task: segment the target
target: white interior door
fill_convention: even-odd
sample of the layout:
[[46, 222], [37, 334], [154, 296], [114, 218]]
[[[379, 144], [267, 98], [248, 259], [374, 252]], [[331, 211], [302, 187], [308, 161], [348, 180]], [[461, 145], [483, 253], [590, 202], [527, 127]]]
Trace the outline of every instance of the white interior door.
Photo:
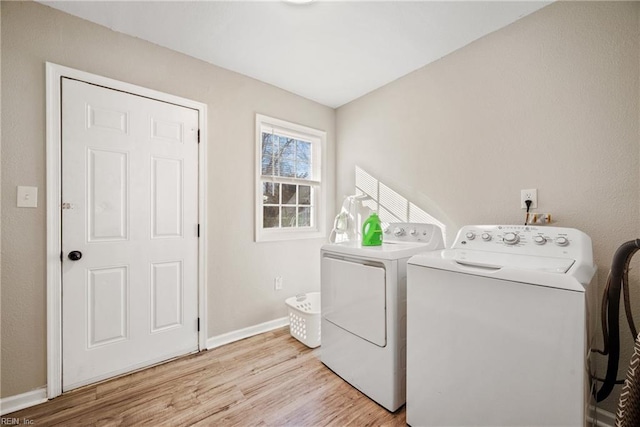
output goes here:
[[62, 83], [62, 322], [63, 387], [64, 391], [197, 350], [198, 346], [198, 111], [191, 109], [74, 80], [63, 78]]

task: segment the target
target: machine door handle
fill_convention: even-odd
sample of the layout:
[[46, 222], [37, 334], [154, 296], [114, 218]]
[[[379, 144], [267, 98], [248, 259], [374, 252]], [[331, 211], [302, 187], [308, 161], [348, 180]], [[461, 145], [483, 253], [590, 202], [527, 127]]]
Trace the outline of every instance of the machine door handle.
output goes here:
[[77, 261], [81, 259], [82, 257], [82, 253], [79, 251], [72, 251], [68, 254], [68, 258], [73, 261]]

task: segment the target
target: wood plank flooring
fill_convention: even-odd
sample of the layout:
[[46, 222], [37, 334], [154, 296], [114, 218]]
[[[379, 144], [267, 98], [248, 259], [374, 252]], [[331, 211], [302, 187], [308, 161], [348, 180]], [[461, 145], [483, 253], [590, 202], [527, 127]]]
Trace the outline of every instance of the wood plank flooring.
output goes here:
[[349, 385], [320, 362], [320, 348], [311, 350], [291, 337], [286, 327], [211, 350], [188, 356], [118, 378], [72, 391], [43, 404], [5, 415], [4, 417], [28, 418], [37, 426], [305, 426], [406, 426], [404, 407], [392, 414]]

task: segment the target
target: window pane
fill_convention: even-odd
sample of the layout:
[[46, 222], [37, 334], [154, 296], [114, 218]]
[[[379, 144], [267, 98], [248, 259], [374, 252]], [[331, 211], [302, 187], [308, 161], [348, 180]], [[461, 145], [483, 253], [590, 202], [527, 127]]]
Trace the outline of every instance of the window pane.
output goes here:
[[299, 208], [298, 209], [298, 226], [301, 227], [311, 226], [311, 208], [309, 207], [301, 207]]
[[262, 167], [261, 174], [264, 175], [273, 175], [273, 157], [263, 154], [262, 159]]
[[277, 175], [279, 176], [286, 177], [294, 177], [295, 175], [295, 165], [294, 160], [290, 159], [280, 159], [279, 164], [279, 171], [277, 171]]
[[279, 204], [280, 202], [279, 197], [280, 183], [263, 183], [263, 204]]
[[267, 133], [262, 132], [262, 143], [261, 166], [261, 173], [264, 175], [273, 175], [273, 153], [274, 153], [272, 141], [272, 135]]
[[279, 228], [279, 207], [273, 207], [267, 206], [269, 207], [263, 207], [263, 228]]
[[296, 147], [294, 139], [284, 137], [280, 136], [280, 156], [285, 159], [294, 159], [295, 153], [295, 149]]
[[265, 154], [267, 156], [273, 155], [274, 152], [273, 147], [272, 141], [271, 134], [265, 133], [263, 131], [262, 136], [262, 154], [264, 158]]
[[282, 204], [286, 204], [295, 205], [296, 203], [296, 185], [288, 184], [282, 184]]
[[283, 207], [282, 210], [282, 227], [296, 227], [296, 208], [294, 207]]
[[298, 178], [307, 179], [311, 179], [310, 167], [309, 163], [303, 162], [298, 162], [296, 165], [296, 177]]
[[296, 160], [309, 163], [311, 160], [311, 143], [297, 140], [296, 142], [297, 146], [296, 153]]
[[303, 205], [310, 205], [311, 203], [311, 188], [310, 186], [300, 185], [298, 189], [298, 204]]

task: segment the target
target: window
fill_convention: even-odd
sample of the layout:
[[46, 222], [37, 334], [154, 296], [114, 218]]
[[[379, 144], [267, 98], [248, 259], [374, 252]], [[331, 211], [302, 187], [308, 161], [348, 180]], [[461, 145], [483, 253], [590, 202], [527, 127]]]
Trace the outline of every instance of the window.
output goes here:
[[326, 137], [325, 132], [261, 115], [256, 116], [256, 241], [267, 241], [324, 237], [324, 194], [322, 180], [322, 160]]

